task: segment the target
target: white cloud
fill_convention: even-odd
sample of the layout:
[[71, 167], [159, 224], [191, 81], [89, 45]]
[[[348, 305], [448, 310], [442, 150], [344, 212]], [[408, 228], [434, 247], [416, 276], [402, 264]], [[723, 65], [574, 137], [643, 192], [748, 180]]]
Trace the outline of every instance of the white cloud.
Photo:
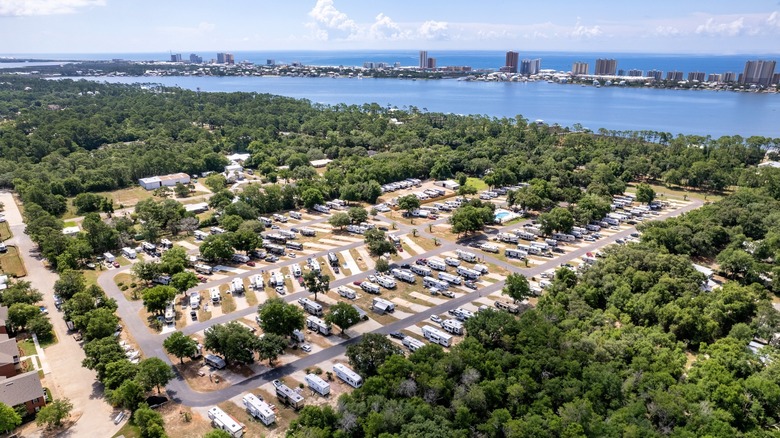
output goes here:
[[76, 13], [78, 9], [94, 6], [105, 6], [105, 0], [0, 0], [0, 16], [29, 16], [52, 15]]
[[698, 34], [714, 36], [725, 36], [732, 37], [740, 35], [745, 29], [745, 17], [739, 17], [732, 21], [722, 22], [716, 22], [714, 18], [707, 19], [705, 23], [698, 26], [695, 31]]
[[589, 27], [581, 24], [579, 17], [578, 18], [574, 28], [571, 33], [571, 36], [577, 39], [587, 39], [595, 37], [601, 35], [603, 32], [599, 25]]
[[190, 38], [203, 35], [211, 32], [216, 29], [216, 25], [208, 22], [201, 22], [196, 26], [187, 27], [183, 26], [171, 26], [161, 27], [158, 29], [162, 32], [174, 35], [178, 37], [185, 37]]
[[368, 36], [370, 39], [381, 40], [397, 40], [409, 38], [409, 32], [402, 30], [401, 26], [396, 23], [389, 17], [381, 13], [375, 17], [375, 21], [368, 30]]
[[329, 31], [335, 31], [342, 34], [342, 36], [348, 36], [357, 32], [359, 28], [357, 24], [344, 13], [335, 8], [333, 0], [317, 0], [315, 5], [308, 15], [314, 19], [314, 23], [308, 26], [314, 30], [316, 36], [320, 39], [328, 40], [329, 36]]
[[769, 26], [780, 27], [780, 15], [777, 11], [773, 11], [769, 16], [766, 21], [766, 22]]
[[448, 35], [449, 24], [446, 22], [429, 20], [425, 22], [419, 27], [418, 32], [422, 38], [430, 40], [434, 40], [447, 39]]
[[660, 25], [655, 28], [654, 35], [666, 37], [671, 36], [679, 36], [682, 32], [678, 28], [674, 26], [664, 25]]

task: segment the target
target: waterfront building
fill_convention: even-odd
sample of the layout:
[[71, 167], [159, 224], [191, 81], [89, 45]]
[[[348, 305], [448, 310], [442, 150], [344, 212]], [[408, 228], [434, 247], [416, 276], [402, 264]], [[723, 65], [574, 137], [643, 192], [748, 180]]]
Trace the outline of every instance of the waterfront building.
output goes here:
[[427, 68], [428, 62], [428, 52], [426, 51], [420, 51], [419, 54], [419, 69], [423, 69]]
[[541, 69], [541, 59], [538, 58], [533, 60], [529, 59], [524, 59], [522, 60], [519, 73], [526, 75], [534, 75], [538, 74]]
[[273, 59], [266, 59], [266, 65], [270, 66], [274, 66], [276, 63], [277, 62]]
[[427, 59], [427, 69], [435, 70], [437, 61], [436, 58], [430, 57], [428, 58]]
[[719, 74], [709, 74], [707, 80], [707, 82], [714, 83], [720, 83], [721, 81], [721, 75]]
[[779, 84], [780, 84], [780, 73], [775, 73], [773, 76], [771, 83], [776, 85]]
[[609, 75], [613, 76], [616, 75], [617, 69], [617, 61], [614, 59], [597, 59], [596, 62], [594, 75]]
[[514, 51], [507, 51], [506, 53], [505, 66], [505, 70], [510, 73], [517, 73], [518, 71], [519, 53]]
[[746, 61], [745, 68], [740, 83], [747, 84], [753, 84], [765, 86], [769, 85], [773, 78], [774, 72], [776, 65], [776, 61], [769, 61], [757, 60], [755, 61]]
[[726, 72], [722, 74], [722, 80], [724, 83], [735, 82], [737, 81], [737, 74], [734, 72]]
[[366, 61], [366, 62], [363, 63], [363, 68], [368, 69], [375, 69], [374, 64], [375, 63]]
[[394, 68], [397, 69], [401, 67], [401, 63], [399, 62], [395, 62], [394, 64]]
[[624, 73], [626, 73], [624, 69], [619, 69], [617, 72], [617, 76], [626, 76], [626, 74]]
[[681, 71], [668, 71], [666, 75], [666, 80], [669, 81], [676, 81], [678, 82], [683, 80], [683, 72]]
[[631, 77], [642, 77], [643, 75], [643, 71], [639, 69], [632, 69], [628, 71], [628, 76]]
[[222, 64], [235, 64], [234, 55], [230, 53], [217, 53], [217, 63]]
[[173, 62], [182, 62], [182, 58], [181, 54], [171, 54], [170, 57], [170, 61]]
[[657, 81], [658, 81], [662, 80], [663, 76], [663, 71], [654, 69], [647, 72], [647, 76]]
[[689, 82], [696, 81], [700, 82], [704, 82], [705, 77], [705, 73], [703, 72], [689, 72], [687, 77]]
[[588, 63], [579, 61], [578, 62], [574, 62], [572, 68], [572, 75], [587, 75], [588, 73], [589, 67]]
[[189, 55], [189, 57], [190, 63], [199, 64], [203, 62], [203, 61], [202, 57], [197, 55], [193, 53]]

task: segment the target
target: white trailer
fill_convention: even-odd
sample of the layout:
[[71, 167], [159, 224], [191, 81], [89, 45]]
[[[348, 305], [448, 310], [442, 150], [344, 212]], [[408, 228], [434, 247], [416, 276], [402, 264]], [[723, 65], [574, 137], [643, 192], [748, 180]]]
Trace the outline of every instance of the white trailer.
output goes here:
[[432, 269], [434, 269], [440, 271], [446, 271], [446, 263], [441, 259], [436, 257], [432, 257], [427, 260], [427, 266]]
[[506, 311], [510, 313], [519, 313], [520, 309], [520, 307], [515, 304], [502, 301], [495, 301], [494, 304], [496, 308]]
[[392, 269], [391, 274], [396, 278], [403, 281], [413, 284], [416, 282], [416, 276], [411, 271], [403, 269]]
[[514, 234], [506, 233], [498, 233], [497, 238], [499, 241], [507, 243], [516, 243], [518, 242], [518, 238], [519, 237]]
[[196, 240], [204, 240], [208, 235], [209, 234], [200, 230], [195, 230], [193, 233]]
[[338, 363], [333, 366], [333, 370], [338, 377], [347, 383], [355, 388], [359, 388], [363, 384], [363, 380], [361, 376], [356, 373], [351, 369], [343, 364]]
[[245, 426], [241, 423], [218, 407], [215, 406], [209, 409], [208, 413], [208, 417], [211, 421], [213, 427], [220, 429], [228, 433], [232, 437], [238, 438], [243, 437]]
[[297, 301], [303, 308], [304, 310], [312, 315], [321, 316], [323, 312], [322, 306], [320, 304], [313, 301], [307, 298], [301, 298]]
[[508, 258], [514, 258], [522, 260], [526, 259], [529, 253], [525, 251], [520, 249], [505, 249], [505, 256]]
[[422, 347], [426, 344], [425, 343], [421, 341], [410, 336], [406, 336], [402, 341], [402, 344], [408, 348], [409, 350], [413, 352]]
[[269, 405], [253, 394], [248, 394], [241, 399], [248, 413], [253, 417], [259, 420], [267, 426], [273, 424], [276, 420], [275, 414]]
[[305, 381], [310, 388], [322, 396], [326, 396], [330, 394], [330, 385], [325, 381], [318, 376], [312, 373], [305, 375]]
[[482, 264], [475, 264], [473, 267], [473, 269], [483, 275], [489, 273], [489, 270], [487, 266]]
[[121, 251], [123, 256], [124, 256], [129, 259], [133, 259], [137, 258], [137, 252], [133, 249], [128, 247], [124, 247]]
[[430, 341], [437, 344], [441, 345], [445, 347], [449, 347], [452, 342], [452, 336], [437, 329], [428, 325], [422, 327], [423, 336]]
[[310, 329], [315, 332], [328, 337], [331, 333], [331, 326], [324, 321], [314, 316], [308, 316], [306, 322], [306, 327]]
[[166, 323], [170, 324], [174, 322], [175, 316], [175, 308], [173, 302], [169, 302], [166, 307], [164, 316]]
[[275, 287], [284, 285], [285, 280], [283, 275], [279, 272], [276, 272], [271, 274], [269, 281], [270, 285]]
[[496, 245], [485, 243], [480, 245], [480, 249], [486, 252], [497, 253], [499, 252], [499, 247]]
[[361, 289], [362, 289], [366, 292], [373, 294], [379, 294], [381, 293], [381, 289], [379, 285], [371, 282], [365, 281], [360, 284]]
[[427, 277], [423, 277], [423, 285], [427, 288], [433, 287], [442, 290], [447, 290], [449, 287], [449, 283], [429, 276], [425, 276]]
[[356, 297], [356, 292], [350, 288], [349, 288], [345, 286], [339, 286], [337, 289], [337, 293], [341, 296], [345, 298], [351, 299], [355, 299]]
[[190, 295], [190, 301], [189, 299], [190, 308], [192, 309], [196, 309], [199, 307], [200, 303], [200, 297], [199, 292], [192, 292]]
[[468, 279], [475, 280], [479, 278], [481, 273], [477, 271], [463, 266], [459, 266], [456, 270], [456, 273]]
[[464, 335], [464, 327], [462, 322], [454, 319], [447, 319], [441, 322], [442, 328], [448, 332], [457, 335]]
[[477, 261], [477, 257], [476, 254], [469, 252], [461, 250], [456, 250], [456, 254], [458, 258], [467, 262], [473, 262]]
[[445, 272], [441, 272], [439, 273], [438, 274], [438, 280], [442, 280], [454, 285], [458, 285], [462, 284], [462, 280], [461, 277], [451, 274]]
[[210, 289], [210, 296], [212, 303], [216, 304], [220, 302], [221, 301], [221, 297], [220, 292], [218, 287], [214, 287]]
[[447, 265], [450, 266], [456, 267], [460, 266], [460, 260], [456, 258], [450, 257], [446, 257], [444, 260]]
[[304, 397], [284, 384], [278, 381], [274, 381], [274, 385], [276, 390], [276, 394], [279, 400], [284, 404], [288, 405], [297, 410], [303, 407], [304, 403]]
[[114, 255], [108, 252], [107, 252], [102, 255], [107, 263], [112, 263], [117, 260], [116, 259]]
[[288, 215], [294, 219], [300, 220], [302, 219], [302, 215], [300, 212], [294, 211], [290, 211]]
[[513, 230], [513, 231], [520, 239], [532, 241], [536, 239], [536, 235], [530, 232], [529, 232], [525, 229], [515, 229], [517, 230]]
[[396, 282], [391, 277], [385, 276], [377, 276], [377, 283], [382, 286], [388, 289], [392, 289], [396, 287]]
[[230, 283], [229, 290], [232, 294], [242, 294], [244, 291], [244, 287], [243, 280], [240, 278], [233, 278]]
[[531, 247], [535, 247], [540, 249], [542, 252], [546, 252], [550, 249], [548, 244], [544, 242], [532, 242], [531, 245]]
[[597, 224], [589, 224], [585, 226], [587, 230], [593, 232], [597, 232], [601, 230], [601, 227]]
[[262, 290], [264, 287], [264, 281], [263, 276], [259, 274], [252, 276], [250, 282], [253, 288], [257, 290]]
[[305, 227], [300, 229], [300, 232], [302, 236], [307, 236], [309, 237], [316, 236], [316, 230], [315, 230], [311, 228]]
[[432, 271], [429, 267], [415, 264], [410, 267], [411, 271], [416, 274], [420, 275], [424, 277], [427, 276], [431, 276], [432, 272]]
[[194, 265], [194, 270], [199, 273], [204, 274], [212, 274], [214, 269], [210, 266], [205, 264], [199, 263]]
[[372, 300], [372, 309], [376, 312], [381, 314], [394, 312], [395, 308], [395, 304], [393, 302], [386, 300], [382, 298], [377, 297]]

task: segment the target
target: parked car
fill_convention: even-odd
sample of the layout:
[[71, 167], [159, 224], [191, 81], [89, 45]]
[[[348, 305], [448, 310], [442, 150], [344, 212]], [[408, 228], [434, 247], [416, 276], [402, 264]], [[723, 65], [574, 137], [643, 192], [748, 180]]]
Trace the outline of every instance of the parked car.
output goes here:
[[311, 352], [312, 350], [312, 348], [310, 344], [304, 344], [300, 347], [302, 351], [307, 352]]
[[394, 338], [399, 339], [403, 339], [407, 336], [400, 332], [391, 332], [389, 335]]
[[437, 315], [431, 315], [430, 318], [431, 321], [439, 324], [442, 322], [442, 318]]
[[447, 297], [450, 298], [454, 298], [455, 296], [455, 295], [452, 291], [446, 290], [441, 292], [442, 295]]
[[473, 281], [467, 281], [463, 284], [468, 288], [474, 290], [478, 289], [477, 288], [477, 284]]
[[275, 289], [277, 293], [279, 293], [281, 295], [285, 295], [286, 293], [285, 288], [282, 286], [277, 286]]
[[113, 267], [118, 268], [120, 267], [120, 265], [117, 261], [113, 261], [115, 262], [112, 262]]
[[254, 267], [256, 266], [256, 263], [254, 261], [250, 261], [246, 263], [247, 266]]
[[198, 319], [197, 312], [198, 311], [192, 310], [190, 313], [190, 314], [192, 321], [196, 321]]
[[427, 263], [427, 259], [421, 258], [419, 259], [418, 259], [414, 262], [418, 265], [422, 265], [425, 266]]

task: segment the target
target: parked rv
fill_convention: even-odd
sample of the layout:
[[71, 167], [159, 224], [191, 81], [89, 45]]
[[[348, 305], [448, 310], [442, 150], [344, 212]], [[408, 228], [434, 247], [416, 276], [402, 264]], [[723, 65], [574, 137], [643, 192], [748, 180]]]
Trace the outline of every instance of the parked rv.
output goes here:
[[333, 365], [333, 370], [337, 377], [344, 381], [355, 388], [362, 386], [363, 380], [361, 376], [356, 373], [351, 369], [343, 364], [338, 363]]

